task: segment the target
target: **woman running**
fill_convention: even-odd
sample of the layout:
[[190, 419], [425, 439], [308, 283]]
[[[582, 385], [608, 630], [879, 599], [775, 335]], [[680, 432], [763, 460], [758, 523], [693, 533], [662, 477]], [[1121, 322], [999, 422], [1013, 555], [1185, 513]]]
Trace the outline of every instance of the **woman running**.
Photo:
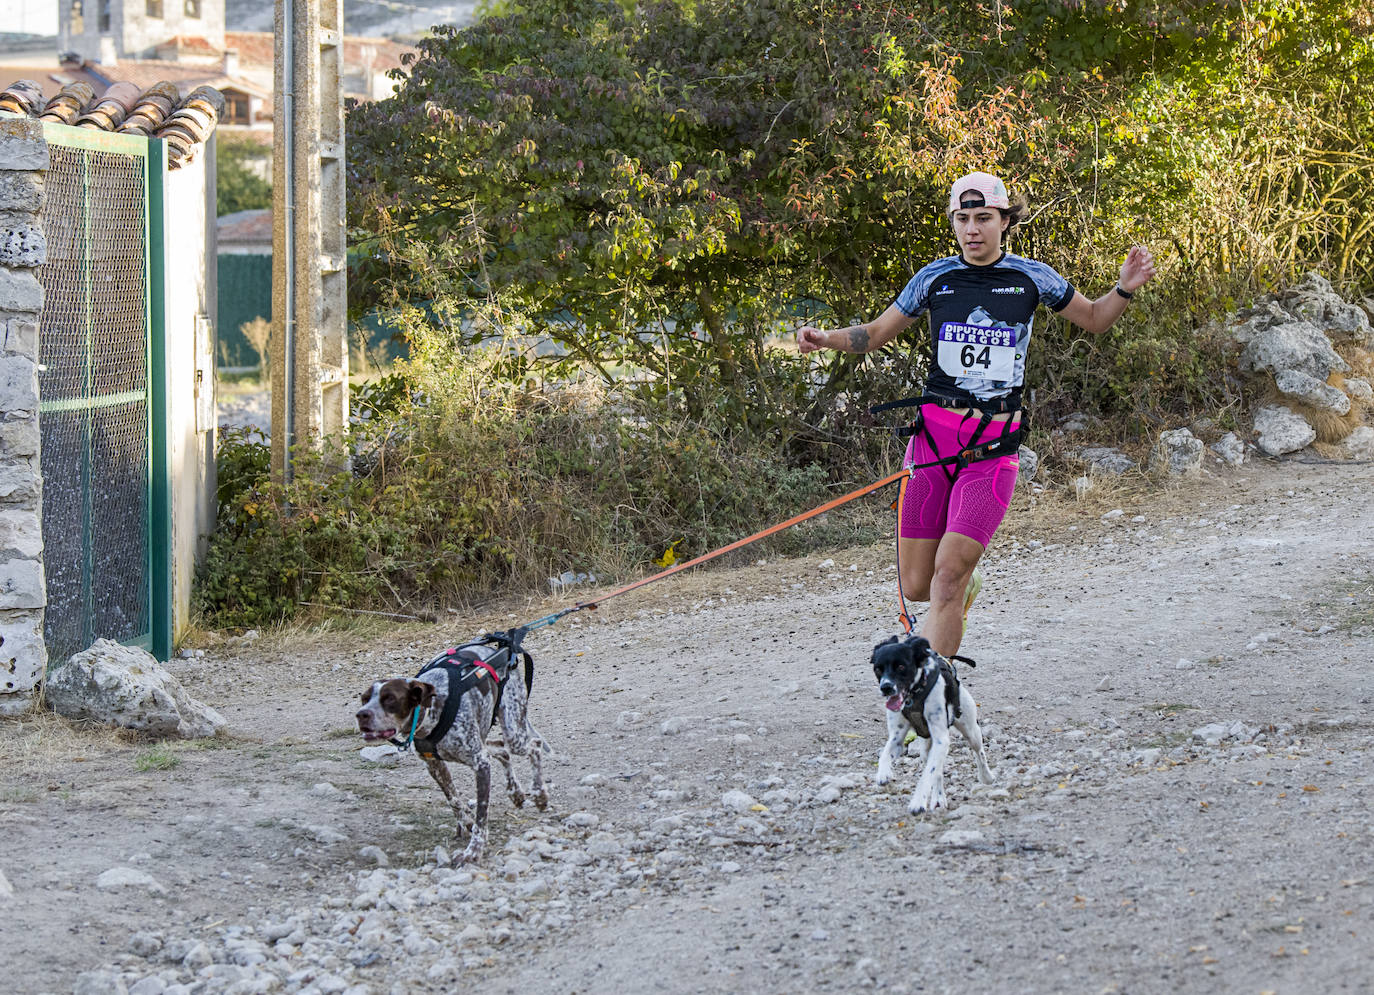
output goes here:
[[[868, 323], [827, 331], [808, 326], [798, 329], [797, 342], [801, 354], [827, 348], [862, 355], [888, 345], [924, 311], [930, 314], [928, 375], [903, 465], [915, 467], [964, 452], [976, 444], [1014, 443], [1021, 419], [1021, 394], [1034, 314], [1041, 303], [1091, 333], [1105, 332], [1123, 313], [1134, 292], [1155, 276], [1153, 257], [1144, 245], [1130, 248], [1113, 289], [1091, 301], [1048, 265], [1006, 252], [1003, 242], [1025, 215], [1025, 201], [1011, 202], [1000, 178], [977, 171], [957, 180], [951, 188], [947, 213], [961, 252], [922, 267], [883, 314]], [[969, 607], [982, 585], [977, 565], [1008, 509], [1020, 463], [1013, 444], [1008, 453], [959, 465], [948, 464], [916, 469], [901, 485], [898, 526], [898, 575], [903, 598], [931, 602], [920, 633], [946, 657], [958, 651]]]

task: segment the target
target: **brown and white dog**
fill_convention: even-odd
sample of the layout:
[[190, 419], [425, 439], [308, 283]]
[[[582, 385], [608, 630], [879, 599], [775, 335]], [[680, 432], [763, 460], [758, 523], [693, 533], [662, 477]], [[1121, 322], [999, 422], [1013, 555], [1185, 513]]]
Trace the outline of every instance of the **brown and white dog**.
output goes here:
[[[414, 678], [394, 678], [373, 683], [362, 695], [363, 706], [355, 716], [366, 741], [406, 739], [396, 745], [414, 745], [458, 819], [457, 837], [470, 833], [469, 843], [455, 861], [460, 864], [479, 861], [485, 845], [491, 774], [490, 757], [495, 757], [505, 768], [509, 793], [515, 806], [522, 807], [527, 795], [512, 771], [511, 754], [528, 756], [533, 770], [533, 801], [540, 810], [547, 808], [548, 796], [542, 773], [542, 752], [552, 752], [527, 719], [528, 684], [520, 679], [515, 663], [522, 654], [526, 662], [526, 681], [532, 677], [532, 664], [516, 640], [503, 642], [499, 638], [450, 649], [436, 657]], [[446, 761], [456, 761], [474, 769], [477, 790], [475, 815], [469, 818], [467, 802], [455, 791]], [[485, 741], [498, 713], [503, 740], [490, 744]]]

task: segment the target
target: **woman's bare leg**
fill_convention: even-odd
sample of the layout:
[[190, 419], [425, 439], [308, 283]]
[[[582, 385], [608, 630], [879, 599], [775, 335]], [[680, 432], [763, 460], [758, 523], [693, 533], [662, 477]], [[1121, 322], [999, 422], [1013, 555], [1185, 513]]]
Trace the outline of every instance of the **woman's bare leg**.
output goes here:
[[[941, 655], [950, 656], [958, 651], [963, 636], [963, 613], [968, 583], [973, 572], [985, 550], [982, 544], [971, 538], [958, 533], [948, 532], [939, 540], [935, 551], [932, 573], [928, 575], [930, 608], [925, 617], [921, 633]], [[903, 540], [904, 542], [937, 542], [934, 540]]]
[[930, 600], [930, 587], [935, 568], [937, 552], [941, 539], [918, 539], [900, 538], [898, 542], [898, 565], [902, 594], [909, 601], [925, 602]]

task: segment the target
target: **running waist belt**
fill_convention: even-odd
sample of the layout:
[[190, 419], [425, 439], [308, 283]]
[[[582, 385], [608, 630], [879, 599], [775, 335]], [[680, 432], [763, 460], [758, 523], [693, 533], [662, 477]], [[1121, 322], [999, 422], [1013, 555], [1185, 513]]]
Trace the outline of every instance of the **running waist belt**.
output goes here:
[[[924, 433], [932, 451], [938, 451], [924, 424], [920, 409], [924, 404], [933, 403], [946, 408], [969, 408], [980, 413], [980, 417], [972, 438], [977, 441], [996, 414], [1008, 413], [1019, 409], [1021, 397], [1019, 391], [1005, 397], [986, 401], [966, 402], [935, 395], [924, 395], [887, 402], [870, 407], [871, 414], [907, 407], [917, 407], [917, 416], [910, 424], [893, 427], [892, 432], [900, 439], [905, 440], [918, 433]], [[1023, 440], [1028, 435], [1028, 418], [1023, 411], [1015, 429], [1010, 419], [1003, 423], [1003, 431], [990, 439], [972, 442], [953, 455], [911, 468], [921, 469], [933, 466], [953, 467], [953, 471], [945, 470], [952, 480], [961, 469], [971, 463], [1016, 454]]]

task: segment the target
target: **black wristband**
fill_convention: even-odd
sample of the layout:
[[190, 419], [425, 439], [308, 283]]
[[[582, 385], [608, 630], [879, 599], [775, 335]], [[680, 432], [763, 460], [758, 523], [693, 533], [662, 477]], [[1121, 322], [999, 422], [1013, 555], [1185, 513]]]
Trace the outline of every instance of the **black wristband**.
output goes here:
[[1125, 291], [1118, 282], [1114, 288], [1115, 292], [1124, 299], [1129, 300], [1133, 299], [1133, 293]]

